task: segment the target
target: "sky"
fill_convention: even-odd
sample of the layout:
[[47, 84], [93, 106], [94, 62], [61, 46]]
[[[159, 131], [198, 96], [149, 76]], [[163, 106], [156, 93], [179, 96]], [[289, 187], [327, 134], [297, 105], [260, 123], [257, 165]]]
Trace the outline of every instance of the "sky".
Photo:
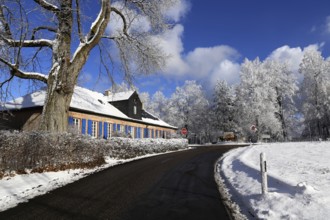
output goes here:
[[[145, 77], [137, 77], [135, 84], [141, 92], [148, 92], [152, 95], [155, 91], [159, 90], [169, 97], [177, 86], [181, 86], [185, 80], [195, 80], [211, 91], [218, 80], [225, 80], [230, 84], [239, 83], [239, 68], [245, 58], [252, 60], [258, 57], [262, 60], [269, 59], [285, 60], [292, 64], [292, 70], [297, 72], [301, 59], [306, 48], [315, 47], [321, 51], [324, 57], [330, 57], [330, 2], [326, 0], [278, 0], [274, 1], [256, 0], [220, 0], [216, 1], [206, 0], [186, 0], [176, 7], [175, 17], [177, 21], [176, 25], [162, 36], [162, 43], [165, 49], [171, 56], [164, 71]], [[99, 83], [87, 85], [94, 89], [101, 89], [105, 86]]]
[[[305, 50], [311, 46], [321, 51], [324, 57], [330, 57], [330, 0], [276, 0], [271, 1], [259, 0], [219, 0], [215, 1], [207, 0], [181, 0], [180, 4], [173, 6], [168, 14], [175, 23], [173, 28], [159, 36], [159, 43], [170, 57], [167, 61], [168, 65], [161, 71], [148, 76], [137, 76], [134, 83], [140, 92], [147, 92], [151, 95], [159, 90], [169, 97], [175, 90], [177, 86], [182, 86], [186, 80], [195, 80], [211, 93], [218, 80], [225, 80], [230, 84], [239, 84], [239, 74], [240, 66], [245, 58], [252, 60], [258, 57], [262, 60], [273, 59], [289, 62], [293, 71], [297, 72]], [[82, 71], [79, 84], [91, 90], [102, 92], [112, 86], [110, 82], [106, 77], [99, 77], [99, 71], [98, 66], [100, 62], [92, 53]], [[119, 74], [116, 78], [116, 83], [121, 84], [124, 74]], [[99, 9], [97, 5], [90, 8], [97, 15]]]

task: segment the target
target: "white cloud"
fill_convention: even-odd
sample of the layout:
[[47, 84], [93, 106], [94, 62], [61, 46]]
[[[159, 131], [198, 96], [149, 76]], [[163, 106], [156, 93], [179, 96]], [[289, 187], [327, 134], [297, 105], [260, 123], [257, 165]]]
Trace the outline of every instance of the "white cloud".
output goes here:
[[295, 74], [298, 80], [302, 80], [302, 75], [298, 73], [299, 69], [299, 66], [302, 61], [304, 55], [307, 50], [314, 49], [319, 50], [323, 47], [324, 43], [320, 43], [322, 44], [312, 44], [308, 46], [303, 48], [299, 47], [292, 48], [287, 45], [281, 47], [274, 50], [266, 59], [275, 60], [282, 62], [286, 62], [289, 66], [290, 70]]
[[163, 74], [172, 78], [174, 77], [178, 79], [186, 79], [203, 80], [213, 86], [219, 80], [225, 80], [229, 83], [234, 83], [239, 81], [239, 65], [236, 61], [240, 54], [234, 49], [228, 46], [223, 45], [205, 48], [196, 48], [184, 55], [184, 49], [182, 41], [182, 36], [184, 29], [182, 25], [176, 25], [173, 29], [160, 36], [158, 40], [163, 49], [170, 57]]
[[170, 8], [169, 7], [165, 13], [166, 16], [172, 20], [176, 22], [178, 22], [181, 18], [185, 16], [185, 15], [190, 9], [190, 3], [185, 0], [180, 0], [182, 1], [177, 1], [176, 4], [172, 5]]
[[201, 77], [205, 77], [209, 75], [210, 73], [214, 72], [215, 68], [224, 61], [227, 60], [227, 61], [236, 59], [239, 56], [237, 51], [234, 49], [228, 46], [220, 45], [222, 46], [218, 46], [206, 48], [197, 48], [190, 52], [189, 52], [185, 58], [186, 62], [189, 66], [190, 68], [189, 72], [197, 77], [199, 76]]
[[183, 44], [181, 39], [184, 29], [182, 25], [177, 25], [172, 29], [167, 31], [161, 35], [157, 36], [157, 40], [161, 46], [164, 52], [169, 55], [166, 68], [164, 71], [165, 74], [181, 76], [185, 74], [188, 70], [189, 69], [187, 65], [181, 57], [184, 50]]
[[211, 84], [213, 88], [219, 80], [226, 80], [228, 84], [234, 84], [239, 82], [240, 78], [239, 72], [240, 70], [240, 64], [233, 62], [229, 60], [226, 59], [222, 61], [214, 68], [210, 78], [210, 84]]

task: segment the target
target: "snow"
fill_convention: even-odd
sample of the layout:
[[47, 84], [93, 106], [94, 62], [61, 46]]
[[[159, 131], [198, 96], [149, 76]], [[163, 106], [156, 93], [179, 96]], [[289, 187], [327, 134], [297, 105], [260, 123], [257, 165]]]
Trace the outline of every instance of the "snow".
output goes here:
[[[268, 219], [327, 219], [330, 214], [330, 174], [330, 161], [328, 156], [330, 155], [330, 142], [301, 142], [297, 143], [280, 143], [256, 145], [247, 147], [234, 149], [226, 154], [217, 164], [216, 178], [217, 182], [226, 187], [225, 194], [235, 203], [232, 207], [240, 207], [241, 211], [247, 218]], [[265, 196], [261, 195], [260, 171], [260, 152], [266, 153], [269, 192]]]
[[108, 101], [112, 102], [116, 101], [120, 101], [127, 100], [132, 96], [135, 91], [131, 91], [133, 90], [129, 91], [115, 93], [111, 93], [106, 97], [108, 97]]
[[75, 86], [75, 89], [70, 106], [70, 107], [74, 108], [93, 112], [121, 118], [125, 119], [129, 118], [119, 110], [109, 103], [107, 101], [106, 97], [101, 93], [96, 92], [80, 87]]
[[[135, 91], [121, 92], [112, 94], [109, 96], [105, 96], [101, 93], [93, 91], [77, 86], [75, 88], [70, 105], [71, 108], [75, 109], [84, 110], [90, 112], [119, 118], [124, 119], [128, 119], [134, 121], [141, 122], [141, 120], [132, 119], [128, 117], [123, 113], [111, 104], [110, 105], [109, 101], [116, 101], [129, 99]], [[29, 94], [6, 103], [4, 107], [11, 110], [16, 109], [30, 108], [32, 107], [43, 106], [45, 101], [46, 95], [46, 90], [45, 89]], [[142, 118], [142, 122], [154, 125], [164, 126], [165, 127], [176, 128], [159, 119], [157, 120], [150, 118]]]
[[113, 166], [153, 156], [159, 155], [165, 153], [157, 153], [153, 154], [148, 154], [143, 156], [137, 157], [131, 159], [121, 160], [115, 159], [108, 157], [105, 158], [106, 164], [100, 167], [92, 169], [76, 169], [56, 172], [34, 173], [19, 175], [15, 175], [12, 177], [5, 177], [2, 179], [0, 179], [0, 212], [16, 206], [20, 203], [28, 202], [28, 200], [40, 195], [44, 194], [55, 189], [78, 180], [89, 175], [100, 171]]
[[150, 118], [143, 118], [142, 116], [142, 121], [147, 123], [150, 124], [158, 125], [160, 126], [171, 127], [175, 129], [177, 129], [177, 127], [172, 126], [158, 118], [149, 112], [148, 111], [144, 111], [146, 112], [150, 115], [155, 118], [157, 118], [157, 120]]
[[[119, 110], [112, 105], [108, 103], [106, 99], [103, 94], [96, 92], [80, 87], [76, 86], [74, 92], [70, 106], [72, 108], [89, 111], [89, 112], [98, 113], [105, 115], [112, 116], [125, 119], [129, 118]], [[44, 89], [39, 91], [20, 97], [12, 101], [6, 103], [5, 106], [8, 109], [20, 109], [34, 107], [39, 106], [43, 106], [45, 101], [46, 95], [46, 89]]]

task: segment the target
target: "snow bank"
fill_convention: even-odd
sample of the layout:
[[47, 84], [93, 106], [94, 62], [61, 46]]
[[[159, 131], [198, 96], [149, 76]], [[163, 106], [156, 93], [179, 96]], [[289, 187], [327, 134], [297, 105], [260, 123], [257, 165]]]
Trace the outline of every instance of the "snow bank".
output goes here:
[[[315, 142], [313, 143], [284, 143], [259, 145], [235, 149], [227, 153], [218, 163], [216, 178], [220, 184], [224, 184], [226, 193], [234, 203], [233, 208], [236, 203], [247, 218], [268, 219], [327, 219], [330, 214], [330, 191], [328, 190], [330, 186], [330, 142]], [[267, 164], [269, 193], [263, 197], [261, 194], [259, 155], [262, 151], [267, 154]]]

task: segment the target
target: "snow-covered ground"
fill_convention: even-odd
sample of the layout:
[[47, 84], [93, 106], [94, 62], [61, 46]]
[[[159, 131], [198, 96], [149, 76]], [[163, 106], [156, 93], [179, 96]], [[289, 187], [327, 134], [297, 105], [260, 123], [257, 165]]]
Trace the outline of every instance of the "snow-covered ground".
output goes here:
[[[216, 172], [216, 179], [219, 185], [223, 184], [227, 188], [221, 193], [230, 197], [235, 204], [231, 204], [233, 209], [240, 207], [242, 213], [249, 219], [321, 219], [329, 219], [330, 213], [330, 142], [302, 142], [298, 143], [280, 143], [256, 145], [235, 149], [224, 155], [223, 159], [218, 161]], [[260, 172], [260, 152], [266, 153], [269, 193], [264, 196], [261, 195]], [[220, 172], [221, 178], [218, 177]]]
[[16, 175], [12, 177], [5, 177], [2, 179], [0, 179], [0, 212], [13, 207], [20, 203], [25, 202], [32, 198], [46, 193], [50, 191], [60, 187], [78, 180], [84, 177], [94, 173], [116, 165], [148, 157], [159, 155], [160, 154], [149, 154], [140, 157], [132, 158], [134, 159], [119, 160], [108, 158], [106, 158], [106, 164], [100, 167], [92, 169], [75, 169], [63, 171], [56, 172], [34, 173], [27, 174], [21, 175]]

